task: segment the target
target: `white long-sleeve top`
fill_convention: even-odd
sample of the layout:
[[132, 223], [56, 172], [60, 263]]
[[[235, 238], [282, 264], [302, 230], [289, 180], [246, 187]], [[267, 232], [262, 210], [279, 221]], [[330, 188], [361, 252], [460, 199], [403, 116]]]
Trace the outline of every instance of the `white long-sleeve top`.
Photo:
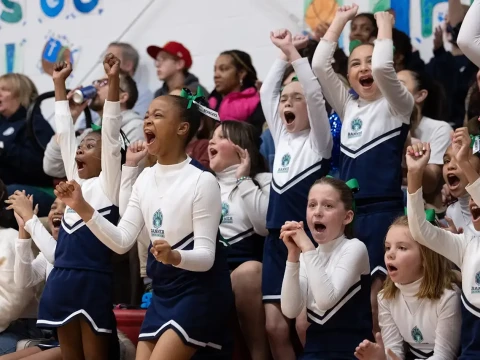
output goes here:
[[464, 19], [457, 39], [457, 43], [459, 47], [466, 56], [476, 65], [480, 68], [480, 0], [475, 0], [471, 5]]
[[274, 142], [276, 151], [273, 168], [273, 177], [267, 221], [267, 228], [272, 229], [280, 229], [284, 222], [293, 219], [304, 219], [307, 200], [308, 191], [315, 180], [327, 174], [326, 160], [330, 159], [333, 142], [330, 130], [330, 125], [321, 88], [306, 58], [302, 58], [292, 62], [295, 71], [303, 90], [306, 101], [310, 128], [299, 132], [291, 133], [287, 132], [278, 110], [281, 96], [282, 77], [289, 63], [280, 59], [275, 60], [260, 90], [262, 108]]
[[[55, 253], [57, 242], [51, 235], [36, 215], [34, 215], [30, 220], [25, 223], [25, 230], [31, 235], [33, 240], [45, 259], [51, 264], [54, 264], [55, 258]], [[23, 249], [23, 245], [21, 248]]]
[[[32, 239], [17, 239], [15, 246], [16, 255], [15, 260], [15, 274], [14, 279], [17, 286], [21, 288], [29, 288], [34, 287], [47, 279], [53, 268], [53, 263], [49, 262], [42, 252], [40, 252], [35, 259], [32, 249]], [[33, 233], [32, 237], [46, 236], [44, 234], [37, 234]]]
[[[126, 253], [134, 244], [143, 226], [147, 227], [151, 241], [157, 240], [165, 240], [181, 254], [181, 261], [176, 267], [191, 271], [208, 271], [214, 263], [218, 229], [221, 213], [221, 200], [219, 186], [214, 176], [210, 173], [201, 170], [191, 163], [192, 159], [187, 156], [186, 160], [181, 163], [173, 165], [156, 165], [143, 171], [135, 182], [127, 208], [117, 227], [104, 218], [96, 211], [87, 225], [94, 234], [108, 247], [118, 253]], [[193, 241], [193, 250], [182, 249]]]
[[24, 314], [28, 307], [35, 298], [35, 294], [33, 288], [23, 289], [15, 285], [15, 263], [16, 259], [15, 252], [15, 243], [19, 233], [13, 229], [8, 229], [0, 228], [0, 334], [9, 326], [11, 322], [16, 320]]
[[469, 205], [469, 201], [470, 197], [467, 193], [466, 195], [459, 197], [458, 201], [448, 206], [446, 213], [447, 217], [451, 218], [457, 229], [462, 228], [466, 232], [468, 231], [474, 234], [480, 235], [475, 229], [473, 225]]
[[[410, 230], [414, 239], [421, 244], [429, 248], [450, 260], [461, 269], [462, 277], [462, 302], [466, 309], [476, 318], [480, 318], [480, 242], [478, 236], [469, 232], [462, 234], [454, 234], [437, 227], [429, 223], [425, 218], [422, 188], [413, 194], [408, 193], [407, 198], [407, 210]], [[475, 202], [480, 205], [480, 179], [474, 183], [465, 187]]]
[[[352, 287], [359, 283], [361, 276], [370, 274], [370, 268], [366, 245], [357, 239], [348, 239], [342, 236], [325, 244], [319, 244], [316, 249], [301, 254], [299, 263], [292, 263], [287, 261], [281, 294], [281, 308], [284, 315], [289, 318], [296, 318], [305, 307], [322, 316], [329, 310], [333, 316], [344, 304], [339, 302]], [[339, 309], [331, 310], [335, 305]]]
[[408, 285], [395, 284], [399, 290], [394, 299], [384, 299], [382, 293], [378, 294], [379, 322], [383, 341], [386, 349], [390, 349], [401, 359], [405, 359], [406, 352], [411, 353], [416, 359], [447, 360], [455, 359], [460, 347], [460, 331], [461, 321], [460, 290], [455, 286], [453, 290], [445, 289], [441, 298], [437, 300], [421, 299], [417, 297], [422, 281], [422, 278]]

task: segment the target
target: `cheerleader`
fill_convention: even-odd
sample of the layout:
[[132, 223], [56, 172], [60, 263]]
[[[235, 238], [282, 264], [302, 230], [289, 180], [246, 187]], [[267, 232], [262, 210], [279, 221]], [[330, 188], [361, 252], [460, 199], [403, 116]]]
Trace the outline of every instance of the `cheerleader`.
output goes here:
[[272, 175], [267, 172], [266, 164], [258, 149], [258, 138], [255, 134], [255, 128], [248, 123], [236, 121], [223, 121], [216, 129], [209, 143], [208, 151], [210, 160], [210, 165], [220, 185], [222, 201], [222, 220], [220, 227], [222, 242], [227, 251], [227, 258], [231, 272], [231, 279], [238, 319], [248, 348], [253, 360], [260, 359], [266, 359], [271, 355], [265, 331], [265, 315], [262, 299], [261, 287], [263, 246], [265, 237], [268, 233], [266, 226], [266, 219]]
[[[404, 359], [422, 359], [451, 360], [457, 357], [460, 345], [460, 334], [458, 330], [461, 326], [460, 291], [455, 284], [456, 278], [449, 262], [442, 256], [415, 241], [410, 231], [407, 216], [401, 216], [394, 221], [387, 234], [385, 242], [385, 260], [388, 276], [383, 289], [379, 294], [379, 320], [381, 332], [376, 334], [376, 344], [366, 339], [356, 348], [355, 355], [359, 360], [387, 360], [387, 353], [391, 360]], [[429, 214], [435, 215], [432, 209]]]
[[[46, 246], [41, 242], [36, 244], [49, 261], [54, 260], [46, 256], [55, 248], [54, 267], [45, 286], [40, 303], [37, 323], [38, 327], [56, 329], [62, 350], [62, 356], [66, 359], [119, 359], [119, 347], [112, 305], [113, 286], [111, 264], [112, 251], [99, 241], [74, 209], [67, 206], [57, 242], [50, 246]], [[104, 67], [109, 79], [109, 91], [104, 110], [102, 132], [94, 131], [86, 136], [77, 148], [74, 128], [68, 104], [65, 83], [72, 70], [71, 64], [64, 62], [55, 64], [53, 76], [55, 88], [55, 117], [57, 136], [68, 179], [80, 182], [86, 198], [106, 222], [116, 223], [118, 219], [118, 199], [121, 171], [121, 146], [119, 141], [121, 121], [119, 101], [119, 81], [120, 61], [111, 54], [107, 54], [104, 60]], [[25, 230], [33, 235], [34, 226], [39, 223], [37, 218], [20, 214], [25, 222]], [[16, 210], [14, 204], [9, 207]]]
[[140, 331], [137, 353], [137, 359], [189, 359], [195, 354], [209, 359], [224, 353], [226, 357], [229, 315], [233, 302], [229, 273], [223, 247], [219, 246], [218, 231], [221, 215], [221, 199], [220, 190], [214, 176], [201, 168], [199, 164], [186, 155], [185, 148], [200, 126], [201, 112], [211, 114], [210, 110], [197, 104], [195, 96], [180, 97], [168, 95], [153, 99], [144, 121], [144, 131], [148, 153], [156, 156], [157, 163], [140, 174], [133, 187], [129, 203], [117, 227], [110, 223], [84, 199], [80, 186], [74, 181], [59, 184], [56, 189], [57, 196], [78, 213], [93, 233], [107, 246], [119, 254], [126, 253], [134, 244], [143, 226], [147, 228], [151, 242], [146, 274], [152, 279], [153, 297]]
[[[429, 160], [430, 152], [430, 143], [418, 143], [407, 148], [408, 182], [408, 215], [409, 227], [413, 237], [417, 241], [450, 260], [461, 269], [462, 281], [462, 295], [461, 355], [458, 360], [471, 360], [480, 358], [480, 256], [480, 243], [477, 235], [469, 232], [462, 234], [455, 234], [436, 227], [426, 221], [423, 209], [422, 188], [422, 179], [424, 170]], [[480, 231], [480, 212], [477, 204], [480, 204], [480, 184], [479, 175], [469, 162], [469, 157], [471, 153], [470, 145], [471, 141], [466, 128], [460, 128], [455, 131], [453, 140], [457, 163], [466, 176], [469, 183], [466, 189], [472, 197], [470, 201], [470, 210], [473, 225], [476, 231]]]
[[[328, 174], [332, 147], [332, 141], [327, 114], [321, 88], [311, 69], [307, 58], [302, 58], [296, 48], [306, 44], [307, 39], [299, 38], [294, 41], [288, 29], [271, 32], [271, 42], [282, 50], [281, 58], [275, 61], [260, 90], [262, 107], [275, 144], [275, 154], [272, 183], [267, 218], [267, 226], [269, 233], [265, 241], [263, 260], [262, 283], [263, 299], [265, 303], [266, 325], [272, 352], [275, 359], [294, 359], [295, 355], [290, 338], [290, 323], [282, 314], [280, 307], [281, 291], [288, 249], [279, 239], [281, 227], [289, 220], [304, 221], [309, 189], [316, 180]], [[281, 84], [283, 75], [290, 62], [293, 65], [298, 81], [293, 81], [282, 89]]]
[[356, 194], [357, 208], [354, 230], [355, 236], [365, 243], [368, 250], [372, 276], [372, 310], [374, 318], [374, 328], [378, 331], [377, 312], [377, 295], [381, 288], [386, 272], [383, 256], [383, 242], [388, 229], [393, 220], [403, 213], [402, 170], [402, 158], [404, 146], [409, 129], [410, 119], [414, 104], [414, 99], [403, 84], [398, 80], [394, 67], [393, 60], [394, 51], [392, 39], [393, 16], [386, 12], [377, 12], [375, 16], [378, 27], [378, 35], [375, 44], [365, 43], [354, 48], [349, 57], [348, 66], [348, 79], [357, 96], [350, 94], [332, 68], [333, 55], [336, 48], [338, 39], [346, 24], [356, 16], [358, 5], [340, 7], [330, 27], [318, 46], [313, 59], [312, 67], [320, 82], [326, 99], [342, 120], [341, 141], [340, 178], [344, 180], [356, 177], [361, 185], [360, 191]]
[[366, 246], [359, 240], [351, 237], [351, 228], [354, 215], [354, 201], [352, 189], [340, 180], [328, 177], [315, 181], [308, 195], [308, 206], [306, 212], [307, 225], [318, 247], [314, 246], [304, 230], [303, 222], [287, 221], [281, 230], [280, 236], [288, 249], [288, 255], [282, 289], [281, 305], [283, 314], [292, 319], [297, 317], [306, 306], [309, 320], [311, 324], [307, 329], [304, 353], [300, 359], [332, 360], [343, 359], [354, 359], [353, 352], [360, 339], [372, 337], [372, 320], [370, 300], [370, 269]]

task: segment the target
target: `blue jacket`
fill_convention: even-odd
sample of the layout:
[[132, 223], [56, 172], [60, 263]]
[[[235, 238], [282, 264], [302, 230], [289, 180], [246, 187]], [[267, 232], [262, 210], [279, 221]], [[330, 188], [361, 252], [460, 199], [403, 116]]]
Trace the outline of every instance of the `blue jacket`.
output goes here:
[[0, 177], [6, 185], [15, 184], [20, 184], [47, 187], [53, 186], [52, 178], [46, 175], [43, 170], [43, 163], [44, 149], [54, 134], [54, 132], [49, 124], [43, 117], [40, 111], [36, 111], [33, 116], [34, 133], [44, 148], [39, 147], [34, 138], [27, 138], [26, 113], [26, 108], [20, 107], [15, 114], [8, 119], [0, 114]]

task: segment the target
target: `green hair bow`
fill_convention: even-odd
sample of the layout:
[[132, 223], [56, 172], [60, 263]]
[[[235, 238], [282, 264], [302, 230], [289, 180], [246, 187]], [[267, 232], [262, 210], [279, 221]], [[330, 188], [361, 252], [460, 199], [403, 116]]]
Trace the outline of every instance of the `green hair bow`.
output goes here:
[[469, 135], [471, 140], [470, 146], [472, 149], [474, 145], [476, 140], [479, 139], [480, 139], [480, 135]]
[[[350, 190], [351, 190], [353, 194], [358, 192], [359, 190], [359, 185], [357, 179], [353, 178], [349, 180], [345, 182], [345, 183]], [[356, 206], [355, 199], [353, 199], [352, 208], [352, 209], [355, 213], [356, 209]], [[330, 178], [335, 178], [332, 176], [328, 175], [325, 177]]]
[[[433, 223], [432, 224], [436, 222], [436, 213], [434, 209], [427, 209], [425, 210], [426, 220], [431, 223]], [[404, 210], [404, 214], [407, 215], [407, 209], [405, 206]]]
[[180, 97], [186, 98], [188, 101], [187, 109], [190, 109], [193, 103], [197, 101], [196, 100], [200, 98], [204, 98], [204, 96], [202, 88], [199, 86], [195, 95], [194, 95], [187, 89], [183, 88], [180, 94]]
[[93, 123], [91, 125], [91, 129], [94, 131], [101, 131], [102, 127], [101, 125], [97, 125]]
[[[352, 53], [354, 49], [361, 45], [365, 44], [365, 43], [357, 39], [353, 40], [352, 40], [349, 45], [349, 50], [350, 54]], [[393, 46], [393, 51], [395, 54], [395, 46]]]

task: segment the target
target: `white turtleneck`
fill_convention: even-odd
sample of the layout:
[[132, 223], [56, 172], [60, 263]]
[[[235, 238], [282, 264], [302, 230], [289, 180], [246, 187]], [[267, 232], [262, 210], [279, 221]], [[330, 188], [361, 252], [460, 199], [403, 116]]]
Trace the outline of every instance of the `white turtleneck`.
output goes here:
[[447, 360], [455, 359], [460, 346], [460, 328], [461, 324], [460, 291], [456, 286], [453, 290], [445, 289], [439, 300], [420, 299], [417, 297], [423, 278], [407, 285], [395, 284], [398, 289], [394, 299], [384, 299], [382, 293], [378, 294], [379, 322], [383, 341], [386, 349], [390, 349], [403, 360], [407, 351], [412, 353], [416, 359]]
[[255, 178], [256, 184], [251, 180], [244, 180], [237, 186], [237, 182], [236, 171], [240, 165], [233, 165], [222, 171], [215, 174], [220, 185], [221, 194], [223, 209], [223, 220], [220, 226], [220, 231], [224, 239], [231, 245], [255, 233], [265, 237], [268, 233], [266, 226], [266, 218], [269, 200], [270, 189], [270, 185], [272, 177], [272, 173], [260, 173]]
[[474, 234], [479, 235], [475, 229], [473, 225], [470, 211], [469, 204], [470, 195], [467, 192], [467, 194], [458, 198], [458, 201], [452, 204], [447, 208], [446, 213], [447, 217], [451, 218], [457, 229], [462, 228], [464, 232], [470, 231]]
[[[343, 236], [324, 244], [319, 244], [316, 249], [301, 254], [299, 263], [287, 262], [281, 293], [281, 306], [283, 314], [289, 318], [296, 318], [305, 307], [321, 315], [331, 310], [332, 315], [344, 305], [339, 301], [351, 287], [358, 283], [362, 275], [370, 275], [370, 267], [366, 245], [357, 239], [348, 239]], [[339, 309], [332, 309], [335, 305]]]
[[[90, 229], [99, 240], [114, 251], [121, 254], [127, 252], [135, 243], [140, 232], [145, 225], [149, 233], [150, 240], [166, 240], [173, 248], [185, 239], [189, 239], [176, 249], [181, 254], [181, 262], [176, 267], [190, 271], [208, 271], [214, 263], [218, 229], [221, 213], [220, 191], [217, 181], [211, 173], [201, 170], [191, 163], [192, 159], [188, 157], [182, 163], [171, 165], [164, 165], [158, 164], [143, 171], [135, 182], [128, 204], [122, 218], [116, 227], [96, 211], [87, 224]], [[192, 239], [194, 244], [192, 250], [182, 250]]]

